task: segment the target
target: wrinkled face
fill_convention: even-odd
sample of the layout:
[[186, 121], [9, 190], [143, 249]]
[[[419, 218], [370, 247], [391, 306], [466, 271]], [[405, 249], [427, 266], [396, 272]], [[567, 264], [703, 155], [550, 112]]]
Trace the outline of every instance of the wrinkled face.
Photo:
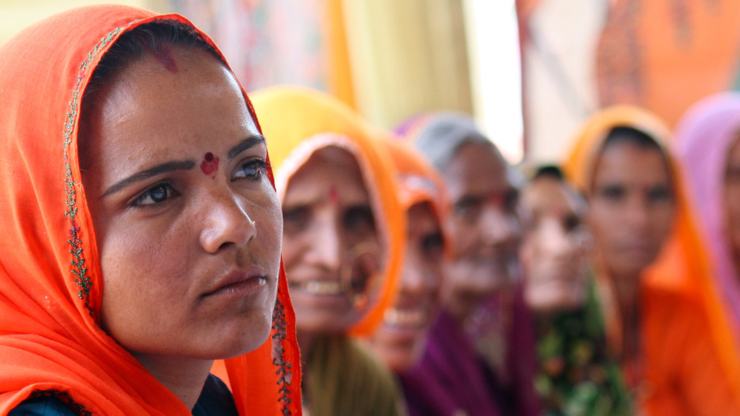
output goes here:
[[521, 250], [522, 261], [526, 274], [526, 286], [525, 297], [529, 305], [535, 310], [544, 311], [566, 309], [581, 305], [584, 301], [587, 275], [588, 249], [591, 240], [589, 231], [583, 222], [585, 213], [585, 204], [564, 182], [549, 178], [542, 178], [535, 181], [526, 188], [520, 200], [520, 206], [525, 233]]
[[426, 332], [436, 314], [439, 288], [443, 274], [444, 242], [440, 223], [430, 203], [419, 203], [412, 206], [407, 212], [407, 237], [403, 269], [397, 297], [393, 306], [386, 311], [383, 323], [374, 335], [372, 341], [374, 349], [388, 366], [395, 371], [401, 371], [410, 367], [419, 360], [424, 348]]
[[596, 165], [590, 198], [589, 220], [599, 254], [609, 273], [616, 277], [623, 277], [637, 278], [642, 271], [656, 259], [672, 227], [675, 210], [672, 183], [667, 163], [662, 154], [656, 149], [640, 147], [628, 142], [618, 142], [608, 146], [602, 153]]
[[383, 252], [369, 193], [356, 158], [347, 151], [337, 147], [329, 147], [318, 151], [292, 176], [287, 186], [283, 202], [284, 232], [284, 259], [299, 330], [308, 332], [325, 333], [345, 331], [362, 317], [371, 303], [381, 267]]
[[452, 211], [449, 221], [453, 252], [453, 259], [447, 270], [442, 290], [443, 302], [452, 311], [462, 312], [484, 300], [511, 281], [513, 267], [516, 263], [518, 246], [521, 230], [515, 210], [517, 194], [508, 180], [505, 163], [490, 145], [480, 143], [468, 143], [460, 147], [455, 155], [441, 172], [447, 187], [452, 203]]
[[736, 264], [740, 264], [740, 132], [736, 134], [737, 140], [729, 152], [726, 170], [725, 169], [724, 192], [725, 221], [728, 238]]
[[175, 47], [170, 52], [178, 70], [169, 69], [146, 54], [100, 88], [82, 127], [81, 156], [86, 197], [93, 217], [103, 274], [102, 322], [109, 333], [135, 355], [192, 357], [210, 359], [233, 356], [260, 346], [269, 334], [275, 300], [281, 242], [282, 223], [277, 198], [266, 174], [266, 149], [235, 80], [223, 66], [205, 52]]

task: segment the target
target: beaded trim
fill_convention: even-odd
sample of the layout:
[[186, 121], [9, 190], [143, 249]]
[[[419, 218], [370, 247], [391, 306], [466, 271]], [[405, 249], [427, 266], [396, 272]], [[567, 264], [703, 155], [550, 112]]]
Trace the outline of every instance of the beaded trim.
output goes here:
[[74, 277], [74, 281], [78, 287], [78, 296], [89, 309], [89, 297], [92, 281], [89, 276], [80, 236], [80, 230], [76, 218], [78, 213], [76, 184], [74, 178], [70, 158], [70, 149], [73, 139], [73, 135], [76, 125], [83, 81], [89, 69], [90, 64], [122, 29], [117, 27], [101, 38], [87, 55], [81, 64], [66, 114], [63, 132], [64, 142], [63, 154], [64, 160], [66, 201], [65, 217], [69, 218], [70, 228], [70, 237], [67, 241], [72, 258], [70, 271]]
[[292, 371], [291, 364], [286, 362], [285, 357], [285, 350], [284, 343], [287, 337], [287, 327], [285, 317], [285, 310], [281, 301], [277, 299], [273, 315], [273, 332], [272, 336], [273, 342], [273, 364], [276, 368], [276, 374], [278, 377], [278, 386], [279, 400], [282, 405], [282, 415], [287, 416], [292, 414], [290, 407], [291, 403], [290, 392], [290, 388], [292, 376]]

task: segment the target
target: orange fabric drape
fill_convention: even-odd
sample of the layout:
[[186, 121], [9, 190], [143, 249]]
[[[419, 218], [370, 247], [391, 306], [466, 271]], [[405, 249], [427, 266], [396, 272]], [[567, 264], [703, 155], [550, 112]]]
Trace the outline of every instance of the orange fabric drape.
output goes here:
[[[640, 405], [650, 415], [711, 414], [732, 414], [740, 412], [740, 362], [727, 318], [723, 313], [718, 295], [714, 286], [707, 254], [701, 244], [684, 191], [680, 169], [665, 146], [670, 137], [667, 129], [652, 115], [636, 107], [616, 106], [596, 114], [582, 128], [564, 165], [567, 176], [576, 186], [588, 195], [598, 155], [609, 131], [616, 126], [630, 126], [645, 132], [657, 140], [671, 166], [677, 204], [676, 218], [672, 232], [659, 258], [644, 273], [641, 292], [642, 314], [641, 320], [646, 386]], [[618, 313], [609, 306], [612, 302], [603, 298], [609, 336], [621, 337]], [[597, 278], [599, 285], [607, 289], [601, 292], [608, 294], [608, 277], [601, 273]]]
[[276, 181], [279, 193], [284, 191], [290, 179], [315, 151], [330, 145], [338, 145], [350, 152], [357, 158], [374, 204], [376, 221], [385, 240], [386, 256], [382, 282], [377, 299], [366, 315], [349, 331], [353, 335], [363, 336], [371, 334], [382, 320], [384, 311], [392, 302], [395, 295], [397, 277], [401, 268], [405, 237], [405, 216], [397, 197], [398, 191], [393, 175], [394, 169], [386, 150], [375, 141], [387, 136], [384, 132], [373, 128], [338, 100], [322, 93], [298, 87], [275, 87], [252, 94], [253, 103], [262, 123], [276, 176]]
[[400, 202], [405, 213], [415, 204], [426, 202], [431, 204], [441, 227], [445, 242], [445, 255], [450, 256], [452, 247], [449, 242], [450, 236], [446, 226], [446, 218], [450, 210], [445, 184], [439, 175], [409, 144], [399, 140], [382, 140], [381, 142], [387, 149], [396, 171], [396, 178], [398, 185]]
[[441, 227], [445, 243], [445, 256], [451, 259], [453, 249], [447, 219], [451, 209], [451, 205], [444, 181], [435, 168], [428, 163], [423, 156], [413, 147], [414, 141], [431, 120], [435, 119], [436, 113], [416, 115], [398, 126], [395, 131], [397, 135], [396, 140], [388, 142], [387, 146], [392, 160], [397, 170], [401, 200], [405, 211], [418, 202], [428, 202], [432, 203]]
[[326, 0], [326, 21], [325, 26], [327, 41], [328, 57], [327, 86], [329, 92], [350, 107], [356, 110], [356, 103], [352, 73], [352, 67], [350, 63], [346, 26], [344, 18], [344, 2], [341, 0]]
[[707, 95], [731, 88], [738, 69], [738, 51], [740, 47], [740, 2], [733, 0], [688, 0], [656, 1], [613, 0], [610, 5], [605, 24], [597, 45], [596, 80], [598, 86], [600, 105], [607, 106], [619, 103], [629, 103], [647, 108], [659, 115], [671, 126], [675, 126], [687, 107]]
[[446, 191], [444, 183], [435, 170], [414, 150], [407, 144], [397, 140], [384, 140], [380, 141], [387, 149], [396, 170], [400, 198], [402, 206], [406, 210], [415, 204], [423, 202], [430, 202], [441, 222], [447, 213], [449, 207], [446, 198]]
[[[100, 59], [122, 34], [143, 24], [162, 19], [175, 20], [192, 27], [190, 22], [178, 15], [156, 15], [144, 10], [121, 6], [97, 6], [65, 12], [29, 28], [0, 48], [0, 92], [4, 109], [0, 114], [0, 245], [0, 413], [6, 414], [36, 390], [53, 390], [65, 393], [93, 414], [110, 415], [190, 415], [180, 400], [146, 371], [136, 360], [101, 329], [98, 321], [102, 297], [100, 257], [79, 167], [77, 135], [83, 93]], [[281, 271], [272, 335], [257, 351], [226, 361], [236, 403], [241, 415], [300, 414], [300, 363], [295, 335], [294, 318], [284, 275]]]

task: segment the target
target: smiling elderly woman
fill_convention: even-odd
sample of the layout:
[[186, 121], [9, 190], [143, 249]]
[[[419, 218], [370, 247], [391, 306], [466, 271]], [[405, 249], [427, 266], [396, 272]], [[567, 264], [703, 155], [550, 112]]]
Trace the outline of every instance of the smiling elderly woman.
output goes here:
[[297, 328], [304, 361], [304, 407], [313, 415], [393, 416], [402, 412], [399, 396], [391, 375], [354, 337], [371, 335], [381, 322], [393, 299], [402, 258], [405, 218], [398, 199], [393, 166], [384, 148], [378, 143], [387, 134], [371, 126], [344, 104], [326, 94], [303, 88], [284, 86], [269, 88], [252, 94], [255, 108], [260, 116], [276, 172], [276, 182], [282, 205], [284, 224], [284, 261], [297, 313]]
[[[249, 101], [213, 43], [180, 15], [156, 16], [137, 9], [105, 6], [71, 11], [30, 28], [0, 50], [0, 83], [5, 109], [0, 116], [0, 162], [2, 236], [0, 246], [0, 414], [289, 414], [298, 412], [300, 378], [292, 310], [280, 264], [282, 223], [264, 141]], [[213, 360], [226, 358], [233, 396], [223, 383], [209, 373]]]

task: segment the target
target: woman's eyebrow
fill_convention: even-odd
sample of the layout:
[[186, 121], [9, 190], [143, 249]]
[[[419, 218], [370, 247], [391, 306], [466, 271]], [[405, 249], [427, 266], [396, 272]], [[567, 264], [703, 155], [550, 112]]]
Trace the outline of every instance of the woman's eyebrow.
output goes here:
[[101, 196], [104, 197], [117, 192], [132, 184], [163, 173], [180, 170], [189, 170], [195, 168], [195, 162], [191, 160], [185, 160], [181, 161], [171, 161], [160, 164], [136, 173], [121, 180], [108, 188]]
[[[116, 183], [108, 188], [101, 196], [104, 197], [117, 192], [132, 184], [163, 173], [180, 170], [189, 170], [194, 168], [196, 164], [193, 160], [184, 160], [180, 161], [169, 161], [144, 170], [136, 173]], [[238, 143], [230, 149], [227, 154], [229, 159], [233, 159], [242, 152], [254, 146], [265, 142], [263, 136], [259, 135], [252, 135]]]
[[264, 144], [265, 140], [262, 135], [255, 134], [246, 138], [230, 149], [227, 154], [228, 159], [233, 159], [237, 156], [242, 152], [256, 145], [260, 144]]

